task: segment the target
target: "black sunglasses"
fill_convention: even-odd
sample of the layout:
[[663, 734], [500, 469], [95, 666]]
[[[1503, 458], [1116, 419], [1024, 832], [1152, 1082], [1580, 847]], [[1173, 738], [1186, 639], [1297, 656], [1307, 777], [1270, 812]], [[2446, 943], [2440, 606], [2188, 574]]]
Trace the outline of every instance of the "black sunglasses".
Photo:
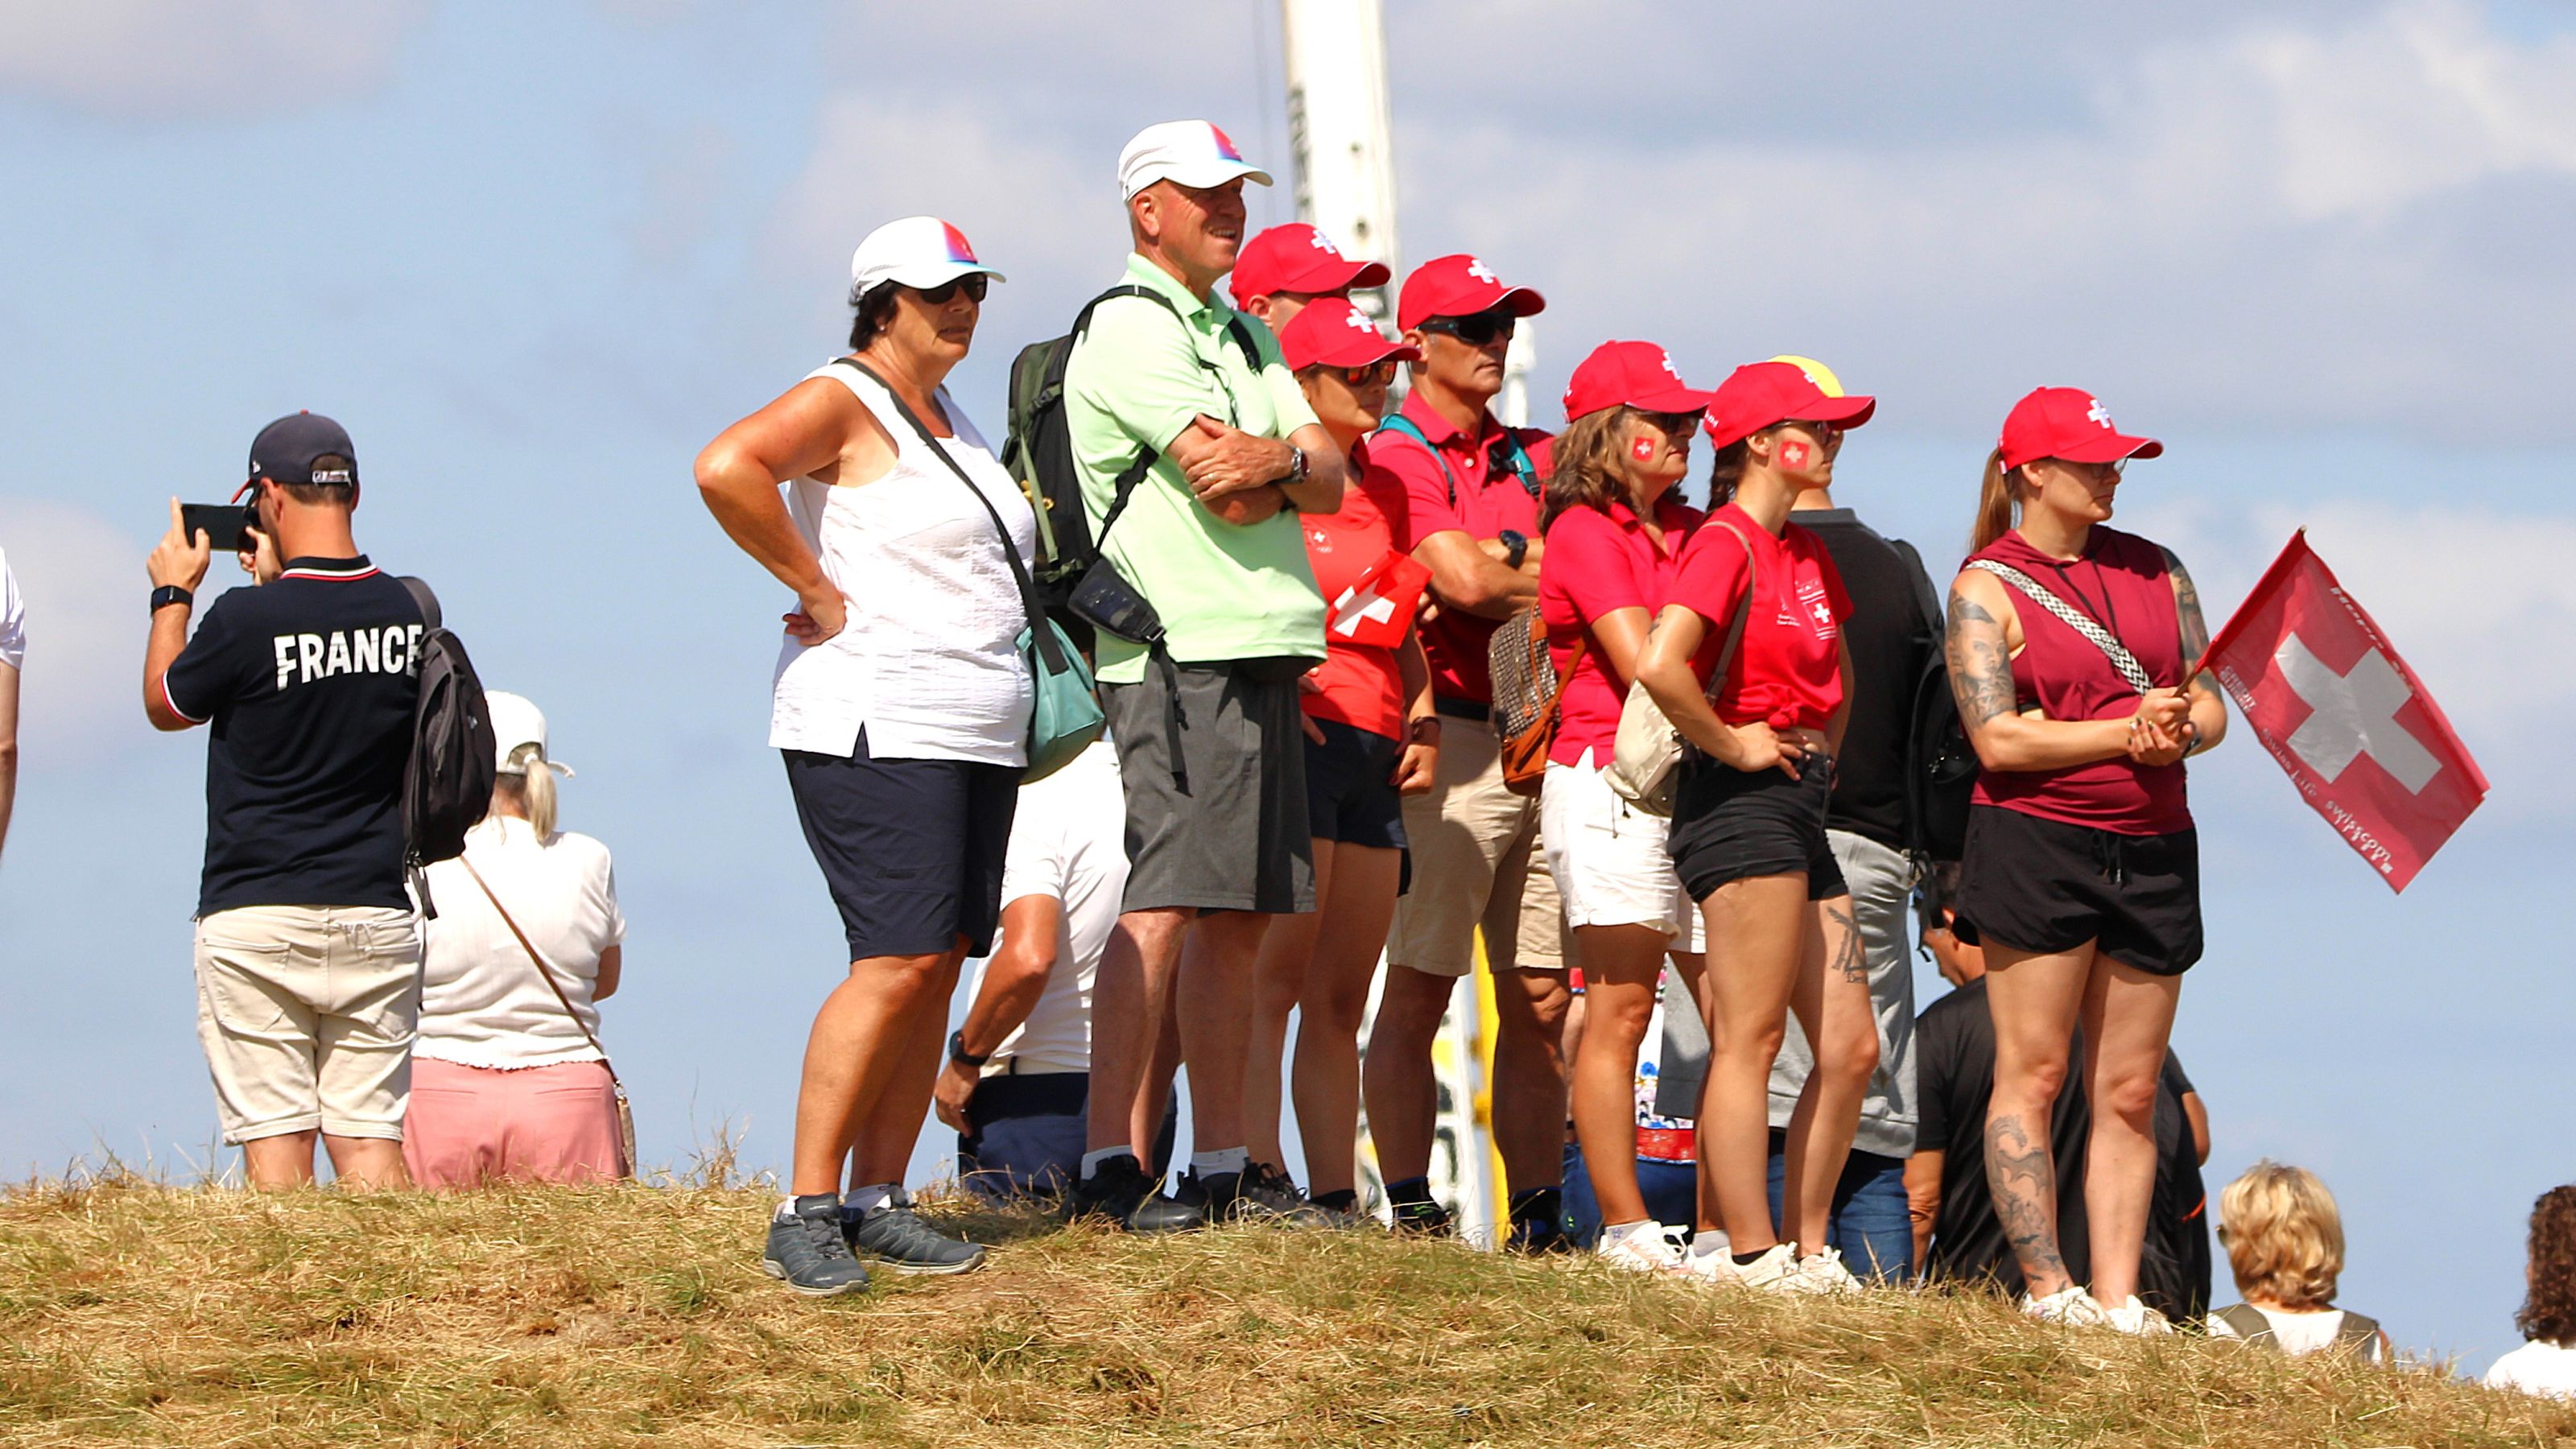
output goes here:
[[934, 305], [945, 305], [962, 289], [971, 300], [980, 303], [986, 298], [990, 279], [988, 274], [976, 271], [930, 288], [915, 289], [925, 302]]
[[1656, 412], [1640, 410], [1640, 414], [1646, 421], [1666, 434], [1670, 438], [1686, 444], [1706, 412]]
[[1450, 336], [1472, 347], [1488, 346], [1499, 338], [1508, 340], [1516, 332], [1517, 316], [1503, 308], [1499, 307], [1460, 316], [1436, 316], [1424, 319], [1419, 325], [1421, 330]]

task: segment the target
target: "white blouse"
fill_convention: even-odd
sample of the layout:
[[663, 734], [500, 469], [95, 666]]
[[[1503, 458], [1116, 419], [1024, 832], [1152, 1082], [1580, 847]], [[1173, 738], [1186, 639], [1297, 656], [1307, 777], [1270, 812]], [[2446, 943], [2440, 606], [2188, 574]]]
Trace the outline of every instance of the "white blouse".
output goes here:
[[414, 1055], [464, 1066], [513, 1069], [601, 1059], [581, 1030], [597, 1035], [600, 1015], [592, 998], [601, 954], [624, 939], [625, 922], [618, 904], [608, 850], [592, 837], [561, 831], [541, 843], [526, 820], [493, 815], [469, 832], [465, 855], [551, 969], [552, 979], [582, 1018], [578, 1027], [536, 972], [537, 968], [463, 863], [451, 859], [428, 866], [427, 876], [437, 917], [427, 923], [422, 998]]
[[[774, 676], [771, 746], [847, 758], [865, 727], [871, 758], [945, 759], [1022, 766], [1034, 688], [1016, 648], [1028, 615], [990, 514], [946, 465], [930, 455], [882, 387], [845, 366], [828, 365], [808, 375], [839, 381], [869, 409], [897, 447], [896, 463], [866, 485], [831, 486], [805, 476], [787, 483], [790, 514], [848, 605], [844, 630], [818, 646], [784, 639]], [[936, 397], [955, 434], [940, 444], [1010, 528], [1024, 563], [1036, 556], [1035, 518], [1026, 497], [943, 387]]]

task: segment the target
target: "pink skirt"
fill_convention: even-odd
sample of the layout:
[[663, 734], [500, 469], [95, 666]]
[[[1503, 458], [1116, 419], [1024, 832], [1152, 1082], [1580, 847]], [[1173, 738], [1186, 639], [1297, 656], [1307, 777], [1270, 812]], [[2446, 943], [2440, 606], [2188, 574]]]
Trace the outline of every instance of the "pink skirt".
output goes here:
[[403, 1141], [404, 1160], [416, 1185], [434, 1189], [474, 1187], [502, 1178], [573, 1183], [613, 1180], [623, 1175], [621, 1147], [612, 1081], [603, 1063], [591, 1061], [509, 1070], [473, 1067], [415, 1057]]

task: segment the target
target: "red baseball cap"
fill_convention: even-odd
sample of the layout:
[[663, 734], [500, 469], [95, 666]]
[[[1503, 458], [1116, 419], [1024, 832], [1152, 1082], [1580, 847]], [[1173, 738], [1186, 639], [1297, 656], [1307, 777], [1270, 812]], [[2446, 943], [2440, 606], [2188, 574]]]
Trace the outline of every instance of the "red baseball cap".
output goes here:
[[1518, 318], [1540, 313], [1546, 305], [1540, 293], [1525, 287], [1505, 287], [1490, 268], [1472, 254], [1455, 254], [1426, 261], [1405, 278], [1399, 298], [1398, 324], [1409, 332], [1429, 317], [1465, 316], [1503, 306]]
[[1384, 263], [1351, 261], [1321, 230], [1301, 222], [1267, 228], [1242, 245], [1228, 285], [1229, 292], [1238, 302], [1281, 291], [1325, 295], [1354, 287], [1383, 287], [1393, 276]]
[[1420, 349], [1384, 338], [1376, 323], [1344, 297], [1330, 296], [1316, 299], [1292, 317], [1278, 335], [1284, 362], [1293, 371], [1316, 365], [1351, 367], [1369, 365], [1391, 358], [1408, 361], [1420, 359]]
[[2046, 457], [2081, 463], [2105, 463], [2133, 457], [2154, 458], [2164, 451], [2163, 444], [2155, 439], [2123, 434], [2115, 428], [2108, 411], [2098, 399], [2082, 389], [2041, 386], [2017, 401], [2004, 423], [1999, 443], [2003, 466], [2007, 471]]
[[1828, 423], [1847, 429], [1864, 425], [1875, 412], [1874, 396], [1846, 394], [1825, 387], [1805, 369], [1793, 363], [1773, 360], [1739, 366], [1718, 388], [1708, 410], [1706, 429], [1717, 446], [1724, 447], [1780, 422], [1795, 420]]
[[1607, 341], [1598, 346], [1575, 368], [1563, 398], [1568, 423], [1588, 414], [1623, 404], [1656, 413], [1697, 413], [1707, 408], [1716, 394], [1686, 387], [1664, 347], [1645, 341]]

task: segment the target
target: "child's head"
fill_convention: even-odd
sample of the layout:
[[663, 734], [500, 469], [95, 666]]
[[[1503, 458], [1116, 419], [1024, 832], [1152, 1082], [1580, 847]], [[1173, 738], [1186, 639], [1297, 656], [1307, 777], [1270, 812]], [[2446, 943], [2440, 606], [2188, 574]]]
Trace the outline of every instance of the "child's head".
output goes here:
[[2537, 1200], [2530, 1218], [2527, 1299], [2516, 1319], [2517, 1326], [2528, 1340], [2576, 1347], [2576, 1183], [2551, 1189]]
[[2318, 1178], [2305, 1169], [2278, 1164], [2266, 1159], [2254, 1165], [2221, 1192], [2219, 1238], [2226, 1249], [2238, 1291], [2250, 1302], [2258, 1300], [2287, 1309], [2321, 1309], [2332, 1304], [2344, 1258], [2344, 1237], [2335, 1200]]

